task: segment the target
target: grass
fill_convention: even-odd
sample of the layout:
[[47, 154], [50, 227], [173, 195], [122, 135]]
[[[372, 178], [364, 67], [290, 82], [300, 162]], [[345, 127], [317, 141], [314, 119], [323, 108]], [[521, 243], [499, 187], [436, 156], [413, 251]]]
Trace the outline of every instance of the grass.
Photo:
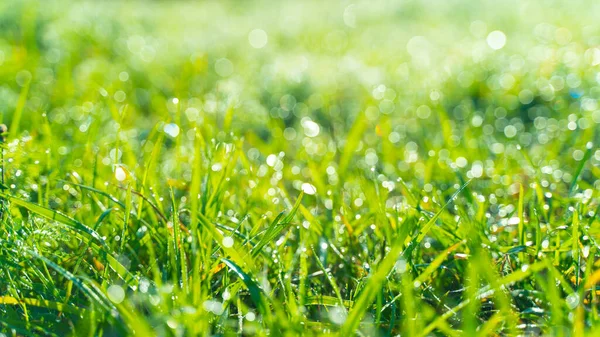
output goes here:
[[433, 1], [330, 3], [312, 2], [82, 2], [11, 0], [0, 4], [0, 121], [9, 127], [2, 142], [2, 182], [0, 194], [0, 336], [268, 336], [460, 336], [531, 335], [580, 336], [600, 334], [599, 292], [600, 133], [597, 19], [600, 7], [584, 2], [493, 2]]

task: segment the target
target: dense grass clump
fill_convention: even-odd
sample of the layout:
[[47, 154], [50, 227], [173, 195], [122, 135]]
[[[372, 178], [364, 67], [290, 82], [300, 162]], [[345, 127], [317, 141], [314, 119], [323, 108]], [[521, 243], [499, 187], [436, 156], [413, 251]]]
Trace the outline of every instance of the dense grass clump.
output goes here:
[[599, 294], [600, 133], [600, 46], [599, 5], [586, 2], [471, 1], [245, 2], [84, 2], [11, 0], [0, 3], [0, 121], [8, 127], [1, 140], [0, 231], [0, 336], [42, 335], [57, 336], [323, 336], [594, 335], [600, 333]]

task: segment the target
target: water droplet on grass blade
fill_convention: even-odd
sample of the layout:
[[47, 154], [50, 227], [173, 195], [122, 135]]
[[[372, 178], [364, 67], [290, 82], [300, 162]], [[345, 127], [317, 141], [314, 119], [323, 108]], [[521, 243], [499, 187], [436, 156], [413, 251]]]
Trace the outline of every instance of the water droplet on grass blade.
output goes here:
[[316, 187], [313, 185], [309, 183], [303, 183], [301, 187], [303, 192], [310, 195], [314, 195], [316, 192]]
[[115, 178], [119, 181], [123, 181], [127, 178], [127, 174], [124, 168], [120, 166], [117, 166], [115, 170]]
[[231, 248], [234, 244], [234, 239], [232, 237], [228, 236], [227, 236], [223, 238], [222, 243], [225, 248]]
[[164, 126], [163, 131], [168, 135], [174, 138], [178, 136], [180, 132], [180, 129], [178, 125], [174, 123], [169, 123]]

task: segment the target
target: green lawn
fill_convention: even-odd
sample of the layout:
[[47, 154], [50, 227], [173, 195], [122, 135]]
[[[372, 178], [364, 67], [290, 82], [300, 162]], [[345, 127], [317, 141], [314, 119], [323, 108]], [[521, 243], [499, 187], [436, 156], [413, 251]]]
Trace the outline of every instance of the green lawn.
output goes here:
[[590, 1], [461, 1], [457, 0], [387, 1], [111, 1], [7, 0], [0, 2], [0, 122], [9, 128], [2, 140], [0, 200], [0, 337], [17, 336], [461, 336], [592, 336], [600, 334], [600, 219], [600, 24], [600, 5]]

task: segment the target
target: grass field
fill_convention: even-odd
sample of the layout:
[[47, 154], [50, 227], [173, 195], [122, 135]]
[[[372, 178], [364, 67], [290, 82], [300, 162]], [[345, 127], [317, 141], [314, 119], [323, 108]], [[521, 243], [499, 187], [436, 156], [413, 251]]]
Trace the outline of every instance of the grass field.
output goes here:
[[600, 4], [589, 1], [304, 1], [20, 1], [0, 1], [0, 122], [8, 127], [2, 138], [0, 201], [0, 336], [518, 336], [600, 336], [600, 221], [600, 105]]

